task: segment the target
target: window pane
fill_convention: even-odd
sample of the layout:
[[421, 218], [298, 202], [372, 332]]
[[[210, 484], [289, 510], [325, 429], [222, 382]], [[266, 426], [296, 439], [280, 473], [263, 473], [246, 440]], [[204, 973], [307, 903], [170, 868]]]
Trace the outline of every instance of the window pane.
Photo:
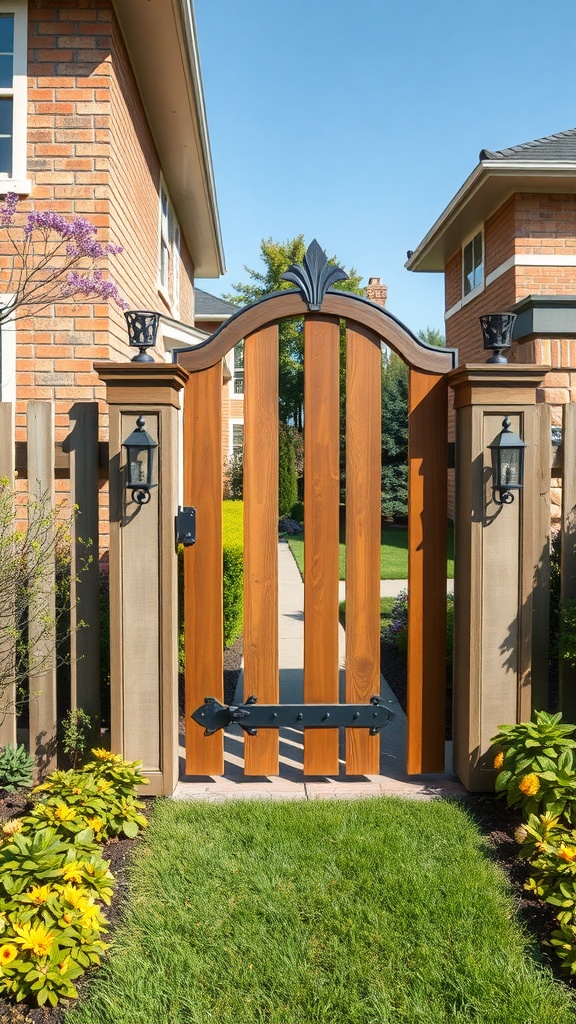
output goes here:
[[478, 233], [473, 240], [474, 254], [474, 287], [481, 285], [483, 277], [482, 246], [482, 234]]
[[234, 369], [243, 369], [244, 365], [244, 346], [242, 341], [235, 346], [234, 351]]
[[234, 377], [234, 394], [244, 394], [244, 372], [242, 371], [235, 370]]
[[12, 176], [12, 116], [13, 102], [11, 98], [0, 98], [0, 174], [7, 176]]
[[234, 452], [242, 451], [243, 443], [243, 432], [244, 428], [243, 424], [232, 424], [232, 447]]
[[10, 14], [4, 14], [0, 16], [0, 53], [8, 53], [12, 54], [14, 49], [14, 16]]
[[12, 89], [13, 85], [13, 57], [10, 55], [0, 53], [0, 87], [5, 88]]
[[465, 246], [463, 256], [464, 284], [464, 294], [467, 295], [472, 289], [474, 287], [473, 282], [473, 245], [471, 241]]

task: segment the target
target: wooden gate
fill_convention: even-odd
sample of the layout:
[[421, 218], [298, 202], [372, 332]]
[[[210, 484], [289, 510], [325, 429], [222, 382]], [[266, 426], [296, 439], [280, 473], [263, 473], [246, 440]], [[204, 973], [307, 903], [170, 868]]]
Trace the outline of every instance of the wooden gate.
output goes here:
[[[409, 503], [408, 774], [444, 770], [446, 572], [447, 371], [455, 366], [455, 352], [423, 345], [383, 308], [352, 294], [325, 288], [344, 274], [328, 264], [318, 245], [313, 242], [301, 268], [289, 268], [299, 289], [276, 293], [238, 312], [202, 345], [176, 353], [178, 362], [191, 373], [185, 394], [184, 443], [184, 502], [197, 508], [197, 543], [185, 549], [186, 771], [191, 775], [219, 775], [224, 771], [223, 732], [208, 736], [189, 716], [209, 695], [223, 700], [222, 513], [222, 358], [244, 338], [244, 692], [256, 695], [259, 703], [279, 703], [278, 637], [278, 322], [285, 317], [304, 317], [304, 524], [305, 546], [304, 599], [304, 699], [307, 704], [338, 703], [339, 416], [340, 321], [346, 322], [346, 703], [366, 703], [380, 691], [381, 345], [382, 341], [409, 365]], [[338, 729], [304, 729], [304, 774], [338, 775]], [[245, 774], [266, 776], [279, 774], [279, 731], [267, 729], [245, 737]], [[346, 729], [346, 772], [351, 775], [379, 774], [380, 737], [364, 729]]]

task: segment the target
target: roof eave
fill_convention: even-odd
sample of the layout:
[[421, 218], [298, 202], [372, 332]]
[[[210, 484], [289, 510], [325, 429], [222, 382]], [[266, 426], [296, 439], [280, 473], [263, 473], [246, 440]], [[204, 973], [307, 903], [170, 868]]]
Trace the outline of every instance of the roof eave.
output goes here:
[[114, 0], [115, 8], [159, 157], [163, 175], [193, 262], [196, 277], [217, 278], [225, 272], [225, 265], [201, 76], [192, 0], [150, 0], [145, 5], [139, 0]]
[[404, 265], [408, 270], [424, 272], [443, 272], [448, 258], [460, 247], [466, 236], [485, 220], [514, 192], [566, 191], [566, 185], [570, 180], [570, 191], [576, 191], [576, 161], [557, 162], [513, 161], [487, 160], [479, 163]]

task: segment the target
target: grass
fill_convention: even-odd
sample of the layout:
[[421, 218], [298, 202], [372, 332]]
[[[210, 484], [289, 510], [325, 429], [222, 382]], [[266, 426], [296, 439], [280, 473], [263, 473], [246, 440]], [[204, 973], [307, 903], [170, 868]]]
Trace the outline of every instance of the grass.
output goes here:
[[481, 838], [465, 812], [456, 803], [405, 801], [390, 799], [280, 803], [261, 801], [220, 804], [157, 802], [148, 835], [138, 850], [131, 872], [131, 899], [106, 966], [96, 976], [82, 1005], [66, 1013], [67, 1024], [358, 1024], [563, 1024], [574, 1021], [572, 997], [534, 959], [517, 921], [505, 878], [484, 852]]
[[[407, 528], [399, 527], [383, 528], [381, 538], [380, 579], [406, 579], [408, 574], [408, 533]], [[298, 536], [289, 536], [287, 540], [302, 576], [304, 572], [304, 540], [302, 535]], [[447, 578], [454, 579], [454, 571], [453, 530], [449, 527], [448, 536]], [[340, 542], [339, 561], [339, 580], [345, 580], [345, 544]]]

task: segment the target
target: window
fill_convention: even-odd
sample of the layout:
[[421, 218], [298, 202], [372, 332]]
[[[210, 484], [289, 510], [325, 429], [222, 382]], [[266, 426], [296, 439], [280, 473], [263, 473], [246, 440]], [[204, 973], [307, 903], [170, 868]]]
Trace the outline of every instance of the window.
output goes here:
[[0, 193], [12, 190], [22, 194], [30, 192], [30, 183], [26, 181], [27, 53], [27, 0], [0, 0]]
[[180, 228], [166, 189], [161, 181], [159, 197], [160, 237], [159, 262], [159, 288], [167, 304], [173, 313], [178, 314], [180, 298]]
[[234, 422], [230, 425], [232, 429], [231, 434], [231, 440], [232, 454], [234, 455], [243, 453], [244, 426], [243, 422]]
[[233, 391], [234, 395], [244, 395], [244, 342], [242, 339], [235, 347], [233, 351]]
[[482, 232], [478, 232], [463, 248], [463, 295], [467, 296], [483, 284], [483, 241]]

